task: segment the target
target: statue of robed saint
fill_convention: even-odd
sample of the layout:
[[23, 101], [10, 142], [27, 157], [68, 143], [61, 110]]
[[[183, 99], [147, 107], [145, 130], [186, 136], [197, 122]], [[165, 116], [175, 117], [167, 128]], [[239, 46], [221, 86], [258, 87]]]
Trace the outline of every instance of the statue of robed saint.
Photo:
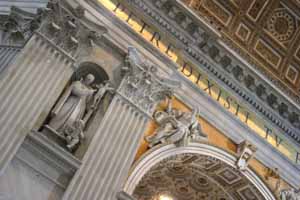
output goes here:
[[95, 79], [94, 75], [88, 73], [83, 79], [73, 82], [65, 91], [53, 109], [51, 113], [51, 118], [46, 128], [50, 130], [63, 139], [67, 142], [67, 148], [72, 151], [79, 143], [84, 137], [84, 130], [88, 121], [96, 109], [99, 103], [107, 91], [113, 89], [108, 83], [102, 84], [95, 89], [92, 86]]

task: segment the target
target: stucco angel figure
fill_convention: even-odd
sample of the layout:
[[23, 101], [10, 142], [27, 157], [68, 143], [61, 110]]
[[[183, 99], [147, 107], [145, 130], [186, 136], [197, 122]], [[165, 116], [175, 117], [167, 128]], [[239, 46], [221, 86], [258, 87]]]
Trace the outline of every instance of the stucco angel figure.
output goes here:
[[84, 136], [83, 132], [86, 125], [89, 119], [94, 111], [96, 106], [103, 96], [108, 88], [108, 84], [102, 85], [101, 84], [98, 90], [91, 87], [95, 79], [94, 75], [88, 73], [83, 79], [73, 82], [65, 91], [53, 109], [51, 113], [51, 118], [49, 124], [45, 126], [57, 135], [66, 140], [68, 149], [73, 150]]
[[196, 109], [193, 109], [192, 112], [183, 112], [179, 110], [172, 108], [170, 100], [168, 103], [168, 108], [164, 111], [159, 111], [154, 114], [154, 118], [159, 126], [153, 135], [144, 137], [148, 144], [150, 148], [160, 143], [173, 143], [177, 145], [182, 143], [186, 146], [189, 139], [206, 139], [206, 135], [202, 133], [201, 128], [196, 116], [198, 112]]

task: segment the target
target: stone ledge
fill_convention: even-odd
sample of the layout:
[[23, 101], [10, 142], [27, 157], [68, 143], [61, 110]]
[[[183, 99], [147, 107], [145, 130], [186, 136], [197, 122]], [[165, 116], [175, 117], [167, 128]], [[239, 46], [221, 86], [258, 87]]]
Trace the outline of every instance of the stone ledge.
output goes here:
[[81, 164], [81, 161], [76, 158], [70, 153], [65, 150], [43, 135], [38, 132], [31, 132], [27, 137], [16, 155], [18, 159], [22, 160], [25, 163], [42, 175], [58, 185], [59, 186], [65, 189], [68, 185], [73, 176]]

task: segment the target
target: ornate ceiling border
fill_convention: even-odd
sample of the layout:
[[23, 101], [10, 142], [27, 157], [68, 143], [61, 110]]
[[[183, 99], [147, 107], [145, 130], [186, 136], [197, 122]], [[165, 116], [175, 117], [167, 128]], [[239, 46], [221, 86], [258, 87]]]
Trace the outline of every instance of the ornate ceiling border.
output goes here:
[[[132, 195], [136, 186], [137, 186], [139, 182], [146, 173], [154, 166], [161, 161], [169, 157], [174, 156], [180, 154], [188, 153], [192, 153], [201, 155], [210, 156], [219, 160], [229, 165], [234, 168], [238, 168], [236, 166], [237, 158], [225, 151], [211, 145], [202, 143], [191, 143], [187, 146], [177, 147], [173, 144], [162, 146], [158, 146], [154, 148], [149, 151], [139, 160], [135, 164], [132, 168], [130, 175], [127, 180], [124, 186], [124, 191], [129, 194]], [[241, 172], [260, 192], [266, 200], [275, 200], [275, 198], [269, 189], [257, 175], [248, 167], [243, 171]]]

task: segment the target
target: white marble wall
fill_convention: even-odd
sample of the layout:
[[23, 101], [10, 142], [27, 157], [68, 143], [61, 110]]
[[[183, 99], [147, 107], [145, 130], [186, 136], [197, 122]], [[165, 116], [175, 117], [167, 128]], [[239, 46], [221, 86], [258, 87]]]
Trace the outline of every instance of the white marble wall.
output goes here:
[[19, 159], [19, 158], [15, 157], [10, 164], [8, 168], [5, 172], [0, 178], [0, 200], [60, 200], [64, 190], [59, 187], [53, 182], [36, 171], [30, 166]]
[[4, 171], [10, 161], [14, 156], [26, 136], [31, 130], [39, 128], [47, 116], [51, 108], [69, 80], [74, 71], [72, 67], [73, 63], [61, 53], [53, 48], [50, 43], [47, 42], [39, 36], [34, 35], [12, 63], [1, 75], [0, 82], [0, 114], [0, 175]]

